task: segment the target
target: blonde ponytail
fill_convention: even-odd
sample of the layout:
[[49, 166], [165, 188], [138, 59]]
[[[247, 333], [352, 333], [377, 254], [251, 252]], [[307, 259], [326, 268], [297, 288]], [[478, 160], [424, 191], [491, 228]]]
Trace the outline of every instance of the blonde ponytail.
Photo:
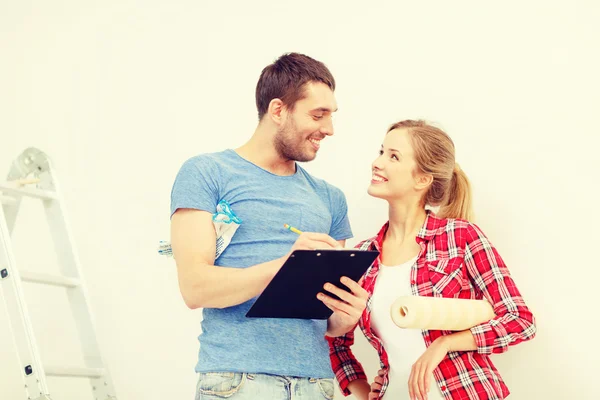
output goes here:
[[472, 221], [473, 217], [471, 185], [466, 175], [456, 162], [448, 189], [446, 203], [440, 207], [438, 214], [439, 217], [444, 218], [457, 218]]

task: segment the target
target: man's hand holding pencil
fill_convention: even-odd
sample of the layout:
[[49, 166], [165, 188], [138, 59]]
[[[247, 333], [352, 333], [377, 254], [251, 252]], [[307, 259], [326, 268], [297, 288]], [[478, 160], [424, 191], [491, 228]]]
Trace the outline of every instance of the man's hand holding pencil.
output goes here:
[[302, 232], [290, 226], [288, 229], [293, 232], [297, 233], [299, 236], [290, 251], [290, 255], [294, 250], [306, 250], [343, 249], [343, 246], [337, 241], [328, 235], [322, 233]]

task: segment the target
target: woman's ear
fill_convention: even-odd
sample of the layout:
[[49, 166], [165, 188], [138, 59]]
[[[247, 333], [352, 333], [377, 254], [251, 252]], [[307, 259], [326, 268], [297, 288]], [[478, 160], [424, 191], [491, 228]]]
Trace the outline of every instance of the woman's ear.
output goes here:
[[432, 184], [433, 180], [433, 176], [430, 174], [419, 173], [416, 177], [415, 182], [415, 189], [419, 190], [423, 190], [426, 189]]

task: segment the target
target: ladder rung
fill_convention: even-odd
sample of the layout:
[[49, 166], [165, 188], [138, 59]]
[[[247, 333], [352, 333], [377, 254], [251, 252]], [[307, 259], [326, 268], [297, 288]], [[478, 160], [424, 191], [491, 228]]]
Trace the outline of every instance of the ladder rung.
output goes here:
[[91, 368], [69, 367], [44, 367], [47, 376], [66, 377], [80, 377], [95, 378], [99, 378], [104, 376], [104, 369], [100, 368]]
[[58, 199], [56, 192], [52, 191], [39, 189], [31, 187], [23, 186], [18, 186], [9, 182], [0, 182], [0, 192], [3, 192], [7, 194], [14, 194], [22, 196], [26, 196], [48, 200], [54, 200]]
[[11, 205], [16, 203], [16, 199], [12, 198], [14, 197], [4, 196], [0, 194], [0, 204]]
[[60, 276], [57, 276], [40, 273], [25, 271], [21, 271], [20, 273], [22, 281], [51, 285], [72, 288], [78, 287], [80, 284], [79, 279]]

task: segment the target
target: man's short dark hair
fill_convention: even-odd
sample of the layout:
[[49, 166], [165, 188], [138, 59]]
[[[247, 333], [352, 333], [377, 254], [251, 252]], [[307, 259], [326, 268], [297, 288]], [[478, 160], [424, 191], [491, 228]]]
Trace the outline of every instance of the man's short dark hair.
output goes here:
[[321, 82], [325, 84], [333, 91], [335, 91], [335, 81], [330, 71], [323, 63], [303, 54], [295, 53], [287, 53], [280, 57], [271, 64], [264, 68], [257, 83], [256, 92], [256, 102], [259, 120], [267, 113], [270, 102], [276, 98], [281, 99], [283, 103], [289, 110], [293, 110], [296, 102], [304, 97], [304, 85], [310, 82]]

